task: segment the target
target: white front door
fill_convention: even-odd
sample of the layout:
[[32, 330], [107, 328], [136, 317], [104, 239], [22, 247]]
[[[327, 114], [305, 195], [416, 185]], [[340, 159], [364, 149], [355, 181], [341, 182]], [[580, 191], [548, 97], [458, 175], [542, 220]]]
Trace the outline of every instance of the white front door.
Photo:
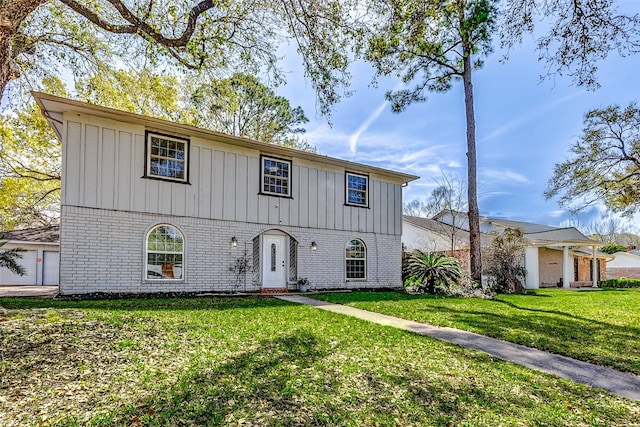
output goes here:
[[286, 259], [285, 255], [286, 237], [277, 235], [263, 235], [262, 267], [262, 277], [263, 281], [262, 288], [283, 289], [287, 287], [286, 278]]

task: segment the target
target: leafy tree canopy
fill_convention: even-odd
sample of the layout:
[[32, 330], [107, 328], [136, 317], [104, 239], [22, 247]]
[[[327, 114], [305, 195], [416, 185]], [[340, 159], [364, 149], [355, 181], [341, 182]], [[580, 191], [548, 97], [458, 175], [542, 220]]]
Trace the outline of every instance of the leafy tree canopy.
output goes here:
[[270, 2], [255, 0], [241, 0], [226, 2], [179, 0], [98, 0], [87, 2], [72, 0], [0, 0], [0, 97], [4, 92], [6, 84], [22, 75], [31, 79], [32, 84], [40, 77], [50, 74], [57, 75], [63, 67], [69, 67], [78, 76], [96, 68], [118, 62], [135, 67], [148, 63], [163, 67], [173, 64], [188, 70], [211, 70], [220, 76], [238, 70], [254, 74], [265, 71], [278, 80], [282, 77], [277, 65], [277, 48], [283, 41], [293, 39], [304, 60], [305, 71], [319, 95], [321, 110], [326, 113], [341, 95], [339, 88], [348, 82], [348, 43], [343, 22], [353, 8], [351, 0], [277, 0]]
[[286, 98], [276, 95], [274, 91], [261, 83], [257, 78], [244, 74], [237, 73], [229, 78], [201, 84], [192, 92], [190, 97], [193, 120], [199, 126], [212, 129], [233, 135], [245, 137], [260, 141], [283, 145], [294, 146], [296, 142], [296, 136], [306, 132], [300, 125], [309, 121], [301, 107], [292, 107]]
[[[194, 90], [190, 85], [180, 82], [175, 76], [155, 74], [147, 69], [136, 71], [125, 70], [113, 71], [103, 68], [99, 73], [79, 80], [76, 86], [77, 97], [84, 101], [131, 112], [190, 124], [224, 132], [230, 132], [228, 119], [239, 130], [236, 135], [309, 151], [317, 150], [298, 136], [305, 131], [299, 125], [307, 120], [301, 107], [292, 108], [286, 99], [277, 95], [253, 77], [237, 74], [234, 78], [199, 86]], [[19, 108], [1, 115], [0, 132], [0, 230], [47, 225], [58, 220], [61, 172], [61, 150], [60, 143], [30, 97], [25, 99]], [[46, 79], [44, 83], [48, 92], [61, 95], [68, 95], [63, 85], [58, 79]], [[203, 111], [208, 108], [214, 112]]]
[[624, 246], [616, 244], [609, 244], [599, 248], [600, 251], [609, 254], [613, 254], [619, 252], [626, 252], [627, 248]]
[[617, 105], [590, 111], [586, 114], [582, 134], [570, 149], [571, 154], [569, 159], [555, 165], [554, 172], [545, 192], [547, 198], [558, 196], [560, 205], [577, 211], [587, 206], [602, 203], [614, 212], [630, 215], [638, 211], [640, 207], [640, 109], [634, 101], [624, 109]]
[[[61, 172], [61, 145], [50, 126], [30, 98], [17, 111], [2, 114], [0, 122], [0, 229], [10, 230], [16, 228], [43, 226], [56, 221], [59, 215], [59, 196]], [[61, 81], [54, 79], [50, 79], [44, 82], [50, 91], [61, 95], [65, 94]]]

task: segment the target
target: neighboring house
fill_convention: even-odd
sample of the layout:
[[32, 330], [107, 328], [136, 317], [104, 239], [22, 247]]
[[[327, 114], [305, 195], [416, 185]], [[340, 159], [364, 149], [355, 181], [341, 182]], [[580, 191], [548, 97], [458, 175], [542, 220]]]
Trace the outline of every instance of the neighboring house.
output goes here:
[[296, 288], [297, 278], [307, 278], [314, 289], [401, 287], [402, 187], [418, 177], [179, 124], [34, 92], [37, 103], [62, 142], [61, 235], [60, 293], [65, 294], [100, 292], [145, 293], [152, 292], [255, 291], [272, 292]]
[[25, 269], [25, 274], [20, 276], [5, 268], [0, 268], [0, 285], [59, 285], [59, 247], [60, 225], [52, 225], [51, 226], [20, 230], [3, 233], [3, 239], [6, 243], [0, 250], [19, 248], [25, 249], [25, 252], [21, 252], [22, 258], [16, 262]]
[[640, 251], [634, 250], [627, 252], [618, 252], [613, 255], [613, 259], [607, 261], [606, 269], [608, 278], [635, 278], [640, 279]]
[[[524, 262], [527, 273], [525, 287], [529, 289], [544, 287], [575, 287], [596, 286], [597, 281], [606, 279], [605, 261], [611, 256], [595, 251], [600, 243], [589, 239], [573, 227], [562, 228], [518, 221], [505, 220], [500, 218], [480, 217], [481, 244], [484, 248], [489, 245], [493, 235], [501, 233], [507, 228], [517, 228], [523, 231], [524, 237], [530, 242], [526, 250]], [[437, 251], [452, 254], [461, 260], [463, 266], [468, 265], [469, 247], [468, 222], [466, 215], [457, 212], [443, 211], [432, 219], [427, 219], [403, 216], [404, 225], [403, 242], [408, 249], [422, 248], [429, 251]], [[594, 276], [594, 258], [597, 270]], [[452, 253], [452, 241], [454, 249]]]

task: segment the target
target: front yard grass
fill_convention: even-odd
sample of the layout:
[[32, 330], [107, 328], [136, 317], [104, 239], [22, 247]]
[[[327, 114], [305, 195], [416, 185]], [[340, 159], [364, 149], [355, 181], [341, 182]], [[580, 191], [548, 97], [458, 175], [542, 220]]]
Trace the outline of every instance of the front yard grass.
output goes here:
[[420, 322], [466, 330], [559, 354], [640, 375], [640, 289], [589, 291], [569, 291], [550, 289], [524, 295], [501, 295], [489, 300], [479, 299], [449, 298], [426, 295], [410, 295], [396, 292], [331, 294], [318, 297], [329, 301]]
[[[180, 299], [135, 299], [69, 302], [44, 300], [0, 299], [0, 304], [9, 310], [8, 320], [0, 323], [0, 426], [149, 426], [258, 425], [263, 426], [316, 425], [365, 426], [459, 425], [478, 426], [514, 425], [523, 426], [584, 426], [639, 425], [640, 404], [590, 387], [517, 366], [476, 351], [464, 349], [428, 338], [305, 306], [264, 298], [188, 298]], [[406, 299], [407, 303], [426, 305], [424, 301]]]

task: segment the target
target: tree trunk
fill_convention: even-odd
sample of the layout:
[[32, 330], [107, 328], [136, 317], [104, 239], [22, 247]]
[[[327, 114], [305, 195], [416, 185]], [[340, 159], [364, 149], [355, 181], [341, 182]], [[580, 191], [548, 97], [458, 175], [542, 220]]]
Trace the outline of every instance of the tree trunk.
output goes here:
[[468, 174], [468, 214], [470, 241], [470, 263], [471, 277], [473, 281], [480, 283], [482, 271], [480, 236], [479, 213], [477, 198], [477, 168], [476, 147], [475, 120], [472, 77], [471, 49], [464, 42], [463, 53], [463, 79], [465, 99], [466, 121], [467, 130], [466, 134], [467, 140]]
[[20, 52], [15, 52], [13, 45], [14, 37], [20, 32], [20, 26], [26, 17], [34, 11], [39, 6], [49, 0], [0, 0], [0, 99], [2, 98], [6, 86], [9, 81], [16, 79], [20, 76], [19, 67], [15, 60], [17, 56]]

